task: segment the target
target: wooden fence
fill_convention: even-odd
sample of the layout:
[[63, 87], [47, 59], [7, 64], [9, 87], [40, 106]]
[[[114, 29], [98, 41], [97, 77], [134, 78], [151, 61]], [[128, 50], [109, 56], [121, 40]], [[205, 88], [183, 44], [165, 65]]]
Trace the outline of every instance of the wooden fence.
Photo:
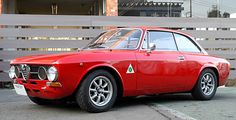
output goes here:
[[177, 29], [190, 34], [199, 39], [199, 43], [212, 55], [223, 57], [229, 60], [231, 64], [231, 73], [230, 78], [236, 78], [236, 40], [236, 19], [210, 18], [170, 18], [148, 17], [126, 17], [88, 16], [65, 16], [57, 15], [59, 16], [51, 15], [1, 15], [0, 18], [0, 81], [8, 81], [10, 80], [7, 73], [9, 68], [9, 61], [16, 57], [35, 54], [49, 54], [69, 51], [73, 51], [85, 45], [93, 38], [103, 31], [103, 28], [114, 27], [150, 26], [154, 26]]

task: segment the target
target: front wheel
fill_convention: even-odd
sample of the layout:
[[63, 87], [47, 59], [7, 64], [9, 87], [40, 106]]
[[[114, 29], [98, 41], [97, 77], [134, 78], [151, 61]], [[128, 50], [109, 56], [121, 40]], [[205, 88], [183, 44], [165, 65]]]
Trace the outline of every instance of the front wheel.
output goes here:
[[201, 100], [209, 100], [213, 98], [216, 92], [217, 88], [217, 79], [216, 75], [214, 71], [210, 69], [206, 69], [202, 71], [194, 88], [192, 92], [192, 96], [196, 99]]
[[109, 110], [114, 104], [116, 100], [117, 96], [117, 87], [116, 82], [113, 76], [108, 72], [104, 70], [96, 70], [88, 75], [83, 81], [78, 90], [76, 96], [76, 100], [79, 105], [81, 108], [81, 109], [85, 110], [89, 112], [103, 112]]

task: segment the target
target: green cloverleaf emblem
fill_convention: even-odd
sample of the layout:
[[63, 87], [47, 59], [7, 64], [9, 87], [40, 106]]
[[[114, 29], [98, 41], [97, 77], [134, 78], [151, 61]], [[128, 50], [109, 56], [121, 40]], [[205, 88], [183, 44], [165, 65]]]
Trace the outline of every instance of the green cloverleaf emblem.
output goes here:
[[135, 73], [133, 68], [131, 64], [128, 66], [128, 68], [126, 73], [128, 74]]

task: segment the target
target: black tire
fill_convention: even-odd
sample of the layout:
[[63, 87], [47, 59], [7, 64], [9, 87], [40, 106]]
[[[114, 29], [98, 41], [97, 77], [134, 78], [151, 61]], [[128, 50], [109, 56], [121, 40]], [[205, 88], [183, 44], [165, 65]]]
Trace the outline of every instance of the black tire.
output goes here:
[[[217, 88], [217, 77], [214, 71], [210, 69], [204, 69], [201, 73], [196, 84], [195, 85], [195, 86], [192, 92], [192, 95], [195, 99], [200, 100], [211, 100], [214, 96], [216, 92]], [[209, 82], [206, 82], [211, 80], [206, 80], [207, 76], [208, 74], [208, 79], [211, 78], [212, 78], [211, 86], [214, 88], [211, 88], [205, 84], [209, 84], [207, 83]], [[206, 86], [208, 87], [208, 92], [206, 89]], [[206, 92], [204, 91], [206, 90]], [[204, 82], [205, 80], [205, 83]]]
[[51, 101], [39, 98], [35, 97], [29, 97], [30, 100], [35, 103], [39, 105], [48, 105], [52, 103]]
[[[117, 87], [116, 82], [114, 78], [108, 71], [104, 70], [98, 70], [94, 71], [85, 77], [85, 78], [81, 84], [76, 94], [76, 100], [81, 109], [86, 111], [89, 112], [97, 113], [100, 112], [104, 112], [110, 109], [111, 109], [115, 102], [117, 97]], [[110, 81], [109, 84], [109, 85], [113, 86], [108, 88], [112, 88], [112, 92], [106, 95], [111, 97], [106, 97], [108, 98], [106, 104], [100, 106], [96, 105], [95, 100], [91, 96], [92, 93], [91, 93], [90, 89], [93, 85], [95, 80], [102, 79], [97, 77], [102, 77], [106, 78], [107, 82]], [[99, 91], [97, 88], [102, 88], [102, 84], [101, 86], [99, 82], [99, 86], [101, 87], [96, 86], [96, 93], [98, 94], [94, 95], [97, 97], [96, 101], [97, 100], [99, 95], [102, 100], [100, 94], [103, 94], [103, 98], [105, 97], [104, 94], [106, 93], [99, 93]], [[105, 89], [101, 91], [103, 91], [106, 89], [104, 88], [102, 89]], [[105, 82], [106, 84], [106, 81], [102, 81]], [[100, 99], [99, 100], [100, 102]]]

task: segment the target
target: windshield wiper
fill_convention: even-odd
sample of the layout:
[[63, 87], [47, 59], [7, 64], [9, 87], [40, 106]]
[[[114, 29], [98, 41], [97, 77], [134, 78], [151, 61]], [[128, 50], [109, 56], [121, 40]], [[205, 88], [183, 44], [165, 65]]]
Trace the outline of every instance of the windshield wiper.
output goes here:
[[105, 48], [107, 47], [101, 46], [93, 46], [93, 48]]
[[99, 48], [107, 48], [105, 47], [100, 45], [105, 44], [101, 42], [102, 43], [95, 43], [88, 45], [88, 47]]

